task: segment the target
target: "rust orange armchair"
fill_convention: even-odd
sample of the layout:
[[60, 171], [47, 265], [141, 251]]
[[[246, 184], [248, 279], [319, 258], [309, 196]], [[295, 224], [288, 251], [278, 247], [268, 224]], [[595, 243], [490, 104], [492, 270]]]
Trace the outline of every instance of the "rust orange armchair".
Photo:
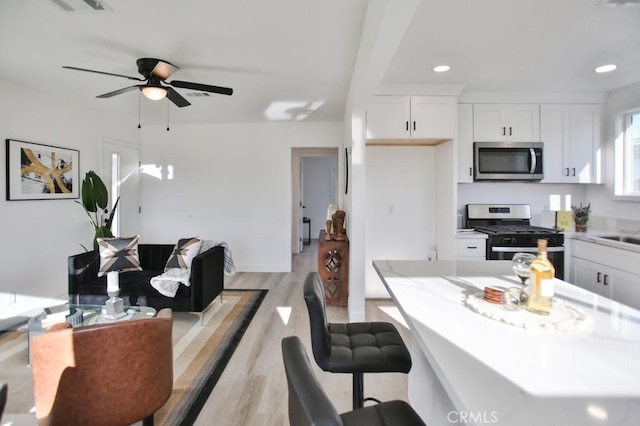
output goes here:
[[129, 425], [142, 420], [146, 426], [153, 424], [153, 415], [167, 400], [172, 392], [173, 382], [172, 328], [173, 318], [171, 309], [162, 309], [155, 318], [101, 324], [78, 328], [68, 328], [49, 331], [33, 339], [31, 357], [34, 394], [37, 420], [40, 425]]

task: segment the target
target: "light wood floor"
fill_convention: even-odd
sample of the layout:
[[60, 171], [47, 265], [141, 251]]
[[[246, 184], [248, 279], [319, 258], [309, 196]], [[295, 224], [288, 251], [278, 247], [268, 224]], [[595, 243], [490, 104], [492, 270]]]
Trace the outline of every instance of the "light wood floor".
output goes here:
[[[289, 425], [287, 411], [288, 395], [280, 345], [283, 336], [298, 335], [305, 344], [311, 361], [324, 388], [339, 412], [351, 411], [351, 376], [346, 374], [335, 374], [324, 372], [315, 365], [311, 351], [309, 321], [302, 290], [304, 279], [307, 273], [317, 270], [317, 240], [312, 240], [311, 245], [304, 246], [304, 252], [293, 256], [293, 273], [238, 273], [232, 277], [225, 277], [225, 288], [254, 289], [269, 289], [266, 297], [199, 416], [195, 425], [227, 425], [231, 426], [250, 425]], [[398, 373], [382, 373], [378, 374], [366, 374], [364, 383], [365, 397], [370, 396], [383, 400], [401, 399], [407, 401], [407, 375]], [[367, 322], [377, 320], [394, 322], [408, 343], [408, 329], [392, 317], [399, 318], [392, 300], [367, 300], [365, 313]], [[346, 322], [348, 317], [347, 308], [327, 307], [327, 314], [329, 322]]]

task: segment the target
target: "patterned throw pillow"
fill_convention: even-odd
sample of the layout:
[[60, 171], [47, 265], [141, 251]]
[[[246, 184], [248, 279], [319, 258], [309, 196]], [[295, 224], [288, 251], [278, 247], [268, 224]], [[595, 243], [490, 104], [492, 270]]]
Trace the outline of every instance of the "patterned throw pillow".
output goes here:
[[139, 236], [138, 235], [128, 238], [97, 238], [100, 257], [100, 268], [98, 272], [98, 276], [102, 276], [113, 271], [131, 271], [142, 270], [139, 259], [138, 250], [138, 246]]
[[165, 266], [165, 272], [171, 269], [190, 269], [193, 258], [199, 254], [202, 242], [201, 237], [193, 237], [191, 238], [180, 239], [174, 247], [173, 251], [168, 260]]

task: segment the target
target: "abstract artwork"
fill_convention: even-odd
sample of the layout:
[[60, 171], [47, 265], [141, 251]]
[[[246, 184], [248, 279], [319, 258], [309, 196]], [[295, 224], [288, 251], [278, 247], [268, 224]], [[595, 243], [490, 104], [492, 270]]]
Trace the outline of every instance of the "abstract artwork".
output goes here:
[[74, 199], [79, 197], [79, 151], [71, 149], [15, 140], [6, 139], [6, 163], [7, 167], [6, 190], [6, 200]]

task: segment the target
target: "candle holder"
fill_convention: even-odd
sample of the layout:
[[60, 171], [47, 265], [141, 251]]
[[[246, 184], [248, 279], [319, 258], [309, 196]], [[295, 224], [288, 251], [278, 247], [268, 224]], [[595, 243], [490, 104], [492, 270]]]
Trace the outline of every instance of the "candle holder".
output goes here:
[[124, 306], [123, 299], [119, 297], [119, 271], [111, 271], [107, 273], [107, 294], [109, 295], [109, 299], [105, 303], [105, 312], [104, 317], [106, 320], [113, 321], [123, 318], [127, 315], [124, 311]]

